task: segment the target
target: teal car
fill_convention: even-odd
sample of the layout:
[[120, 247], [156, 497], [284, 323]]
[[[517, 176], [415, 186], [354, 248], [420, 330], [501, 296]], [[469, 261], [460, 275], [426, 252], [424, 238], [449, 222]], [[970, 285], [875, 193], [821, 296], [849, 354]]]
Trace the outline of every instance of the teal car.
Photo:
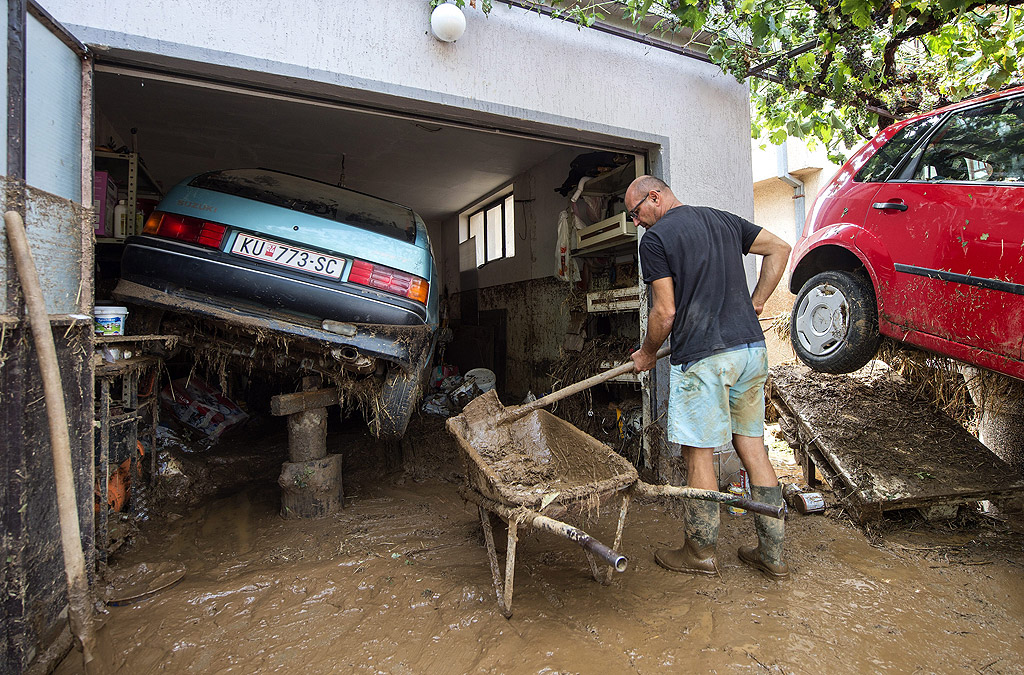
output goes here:
[[236, 169], [210, 172], [190, 177], [171, 189], [147, 221], [143, 233], [127, 238], [121, 262], [121, 278], [113, 295], [121, 300], [298, 341], [307, 355], [301, 367], [336, 378], [339, 371], [372, 392], [373, 430], [382, 437], [401, 437], [418, 400], [423, 374], [432, 352], [438, 325], [438, 272], [423, 220], [409, 208], [362, 193], [289, 174], [262, 169]]

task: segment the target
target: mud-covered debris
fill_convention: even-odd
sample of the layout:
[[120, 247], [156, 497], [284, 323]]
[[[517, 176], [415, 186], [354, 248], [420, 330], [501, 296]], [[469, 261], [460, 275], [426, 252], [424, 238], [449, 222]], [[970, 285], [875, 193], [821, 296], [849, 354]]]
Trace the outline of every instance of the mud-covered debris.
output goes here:
[[232, 401], [198, 377], [194, 376], [173, 380], [161, 391], [160, 398], [163, 405], [175, 415], [178, 420], [214, 440], [218, 439], [225, 432], [242, 424], [250, 417]]

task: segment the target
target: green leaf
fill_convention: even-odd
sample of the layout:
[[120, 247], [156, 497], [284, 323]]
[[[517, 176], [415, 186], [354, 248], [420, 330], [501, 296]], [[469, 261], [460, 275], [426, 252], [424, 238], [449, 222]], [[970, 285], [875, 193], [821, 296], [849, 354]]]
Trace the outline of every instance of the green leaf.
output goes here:
[[799, 69], [805, 73], [810, 74], [816, 71], [817, 65], [817, 58], [812, 52], [808, 52], [797, 58], [797, 65]]
[[755, 48], [760, 49], [769, 31], [769, 27], [768, 23], [762, 15], [754, 15], [751, 19], [751, 40], [752, 44]]
[[986, 86], [992, 89], [998, 89], [1009, 79], [1010, 74], [1000, 68], [991, 73], [986, 79], [985, 82]]
[[843, 68], [834, 68], [831, 79], [834, 92], [837, 95], [841, 93], [847, 82], [847, 77]]
[[859, 28], [865, 28], [871, 25], [871, 8], [870, 3], [865, 0], [842, 0], [841, 5], [842, 12], [850, 17], [854, 24]]

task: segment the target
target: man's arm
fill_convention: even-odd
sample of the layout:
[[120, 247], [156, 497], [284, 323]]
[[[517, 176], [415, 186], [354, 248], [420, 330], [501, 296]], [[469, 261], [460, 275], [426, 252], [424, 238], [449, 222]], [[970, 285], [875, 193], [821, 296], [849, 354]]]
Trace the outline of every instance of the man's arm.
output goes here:
[[647, 333], [640, 349], [630, 355], [636, 366], [637, 373], [651, 370], [657, 361], [657, 352], [671, 333], [675, 316], [674, 285], [672, 277], [663, 277], [652, 282], [651, 289], [653, 296], [652, 309], [648, 316]]
[[786, 268], [791, 248], [788, 243], [762, 228], [751, 245], [749, 252], [763, 256], [760, 274], [751, 298], [756, 313], [759, 317], [768, 299], [777, 286]]

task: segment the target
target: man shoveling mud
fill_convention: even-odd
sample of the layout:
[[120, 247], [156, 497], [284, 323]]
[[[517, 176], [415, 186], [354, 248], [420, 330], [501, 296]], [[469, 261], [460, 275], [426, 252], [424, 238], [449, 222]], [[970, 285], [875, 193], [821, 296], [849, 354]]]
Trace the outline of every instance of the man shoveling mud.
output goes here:
[[[648, 329], [641, 348], [631, 355], [638, 372], [652, 369], [658, 349], [671, 334], [671, 371], [668, 428], [668, 440], [681, 445], [686, 458], [689, 487], [717, 490], [712, 451], [731, 440], [750, 478], [752, 499], [780, 507], [783, 503], [781, 488], [763, 442], [767, 358], [764, 336], [757, 318], [783, 274], [790, 250], [788, 243], [732, 213], [682, 204], [664, 181], [652, 176], [641, 176], [630, 185], [624, 198], [631, 218], [647, 230], [639, 247], [644, 280], [652, 290], [653, 304], [648, 319]], [[655, 554], [657, 564], [672, 571], [705, 574], [717, 573], [716, 549], [720, 520], [719, 503], [686, 499], [685, 540], [679, 549], [658, 549]], [[790, 572], [783, 558], [784, 520], [754, 514], [758, 545], [739, 548], [739, 559], [772, 578], [786, 578]], [[748, 252], [764, 256], [758, 281], [751, 296], [746, 285], [742, 256]]]

